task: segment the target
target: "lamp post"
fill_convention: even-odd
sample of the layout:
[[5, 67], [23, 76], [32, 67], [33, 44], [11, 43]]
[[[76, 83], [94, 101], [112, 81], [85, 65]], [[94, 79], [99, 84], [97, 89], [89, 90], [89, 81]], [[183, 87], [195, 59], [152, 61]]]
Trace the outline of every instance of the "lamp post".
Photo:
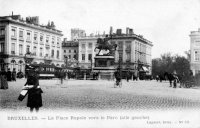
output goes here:
[[92, 57], [90, 61], [91, 61], [91, 73], [93, 69], [92, 67], [93, 65]]

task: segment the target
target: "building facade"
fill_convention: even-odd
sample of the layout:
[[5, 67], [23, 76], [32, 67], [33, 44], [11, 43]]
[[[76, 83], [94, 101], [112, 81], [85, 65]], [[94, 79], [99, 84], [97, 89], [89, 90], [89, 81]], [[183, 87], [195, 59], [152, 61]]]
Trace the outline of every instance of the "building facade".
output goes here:
[[[143, 38], [142, 36], [131, 33], [122, 34], [119, 32], [118, 34], [114, 35], [111, 41], [112, 44], [117, 44], [117, 48], [115, 52], [115, 65], [118, 66], [120, 62], [121, 67], [124, 71], [128, 71], [128, 70], [136, 74], [134, 75], [136, 76], [138, 75], [138, 71], [143, 71], [150, 75], [152, 74], [152, 65], [151, 50], [153, 45], [152, 42], [149, 41]], [[122, 61], [119, 62], [119, 60], [120, 60]], [[117, 30], [120, 31], [122, 30]]]
[[78, 55], [79, 67], [85, 69], [92, 69], [90, 68], [94, 67], [94, 58], [96, 55], [95, 48], [97, 43], [97, 39], [103, 36], [84, 36], [86, 37], [82, 37], [78, 38], [79, 47], [78, 48]]
[[195, 75], [199, 73], [200, 73], [200, 29], [199, 27], [198, 31], [192, 31], [189, 36], [190, 36], [190, 50], [191, 54], [190, 63], [190, 67], [193, 73], [193, 75]]
[[64, 64], [62, 52], [62, 37], [63, 35], [61, 31], [55, 29], [55, 27], [53, 23], [51, 28], [51, 24], [47, 26], [39, 25], [39, 18], [37, 17], [31, 17], [25, 19], [27, 20], [23, 20], [20, 15], [11, 15], [13, 16], [8, 16], [0, 17], [0, 67], [1, 65], [0, 71], [3, 67], [7, 70], [9, 67], [12, 71], [15, 67], [16, 71], [20, 71], [24, 72], [25, 62], [26, 64], [25, 59], [29, 58], [30, 62], [34, 64], [46, 63], [58, 66], [60, 66]]
[[65, 60], [66, 62], [67, 60], [67, 67], [72, 67], [77, 66], [78, 60], [78, 42], [74, 41], [70, 41], [64, 40], [62, 44], [62, 47], [63, 57]]

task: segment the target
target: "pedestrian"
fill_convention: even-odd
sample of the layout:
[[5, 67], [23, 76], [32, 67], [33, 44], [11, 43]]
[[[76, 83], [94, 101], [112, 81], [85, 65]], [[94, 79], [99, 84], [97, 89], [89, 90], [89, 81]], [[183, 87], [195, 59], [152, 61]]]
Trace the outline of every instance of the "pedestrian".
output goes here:
[[38, 112], [40, 107], [42, 107], [42, 94], [43, 92], [40, 86], [39, 85], [39, 76], [37, 70], [38, 69], [31, 69], [31, 67], [28, 68], [30, 69], [26, 69], [27, 71], [27, 81], [24, 86], [25, 87], [23, 88], [28, 90], [28, 94], [27, 107], [30, 107], [30, 110], [32, 113], [35, 107], [36, 112]]
[[127, 71], [126, 77], [128, 83], [129, 81], [129, 80], [131, 77], [131, 72], [129, 71]]
[[8, 89], [7, 76], [5, 71], [4, 68], [0, 74], [0, 89]]
[[156, 74], [156, 80], [158, 83], [159, 78], [158, 74], [157, 76]]
[[56, 83], [57, 84], [61, 83], [60, 82], [60, 76], [61, 76], [59, 71], [58, 68], [55, 72], [55, 77], [57, 78]]
[[174, 78], [173, 85], [174, 83], [173, 88], [176, 88], [177, 86], [177, 82], [178, 84], [179, 80], [176, 74], [174, 74]]
[[15, 81], [16, 81], [16, 72], [15, 67], [12, 72], [12, 80]]
[[7, 81], [11, 81], [12, 80], [11, 77], [11, 73], [10, 68], [8, 68], [7, 75]]
[[114, 74], [116, 79], [116, 85], [120, 85], [121, 79], [121, 77], [120, 68], [117, 68], [117, 70]]
[[61, 70], [60, 75], [60, 83], [63, 84], [63, 80], [65, 76], [65, 74], [63, 70]]

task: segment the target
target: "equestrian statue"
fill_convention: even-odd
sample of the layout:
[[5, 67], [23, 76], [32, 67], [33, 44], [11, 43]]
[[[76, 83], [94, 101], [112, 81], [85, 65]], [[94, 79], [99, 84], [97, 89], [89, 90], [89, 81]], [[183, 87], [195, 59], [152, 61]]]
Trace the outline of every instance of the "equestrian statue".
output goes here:
[[102, 39], [103, 38], [98, 38], [97, 41], [97, 47], [95, 47], [94, 51], [96, 51], [96, 49], [100, 49], [99, 50], [97, 54], [98, 56], [101, 51], [101, 50], [110, 51], [106, 54], [109, 55], [113, 55], [113, 51], [116, 50], [117, 46], [117, 44], [112, 44], [110, 43], [112, 42], [108, 41], [112, 39], [112, 37], [108, 37], [108, 34], [106, 37]]

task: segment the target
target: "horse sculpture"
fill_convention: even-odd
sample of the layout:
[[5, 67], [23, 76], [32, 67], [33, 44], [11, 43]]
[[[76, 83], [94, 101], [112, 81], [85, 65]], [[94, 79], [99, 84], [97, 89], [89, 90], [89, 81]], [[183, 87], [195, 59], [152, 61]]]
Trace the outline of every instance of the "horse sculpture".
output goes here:
[[112, 44], [109, 42], [108, 41], [112, 38], [107, 38], [101, 39], [103, 38], [98, 38], [97, 41], [97, 47], [95, 47], [94, 51], [96, 51], [96, 49], [100, 49], [99, 50], [97, 54], [98, 56], [101, 51], [102, 50], [108, 51], [107, 50], [110, 52], [106, 54], [108, 55], [112, 55], [114, 50], [116, 50], [117, 44]]

